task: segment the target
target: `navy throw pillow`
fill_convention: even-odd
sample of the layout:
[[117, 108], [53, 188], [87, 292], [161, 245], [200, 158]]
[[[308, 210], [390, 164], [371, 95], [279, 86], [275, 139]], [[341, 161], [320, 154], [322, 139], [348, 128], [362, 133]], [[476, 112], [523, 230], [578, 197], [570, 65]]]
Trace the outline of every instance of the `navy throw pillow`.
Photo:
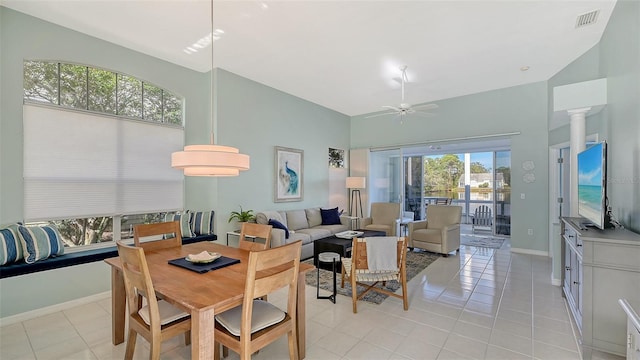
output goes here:
[[341, 225], [340, 216], [338, 211], [338, 207], [330, 209], [321, 209], [322, 225]]
[[289, 231], [287, 227], [279, 221], [273, 219], [269, 219], [268, 224], [275, 228], [281, 229], [285, 231], [285, 238], [288, 239], [290, 234], [289, 235]]

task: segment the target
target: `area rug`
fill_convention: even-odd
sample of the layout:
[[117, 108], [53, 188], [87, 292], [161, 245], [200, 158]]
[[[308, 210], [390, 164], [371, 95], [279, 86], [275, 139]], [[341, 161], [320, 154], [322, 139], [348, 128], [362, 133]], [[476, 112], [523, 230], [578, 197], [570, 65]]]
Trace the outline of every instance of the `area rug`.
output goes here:
[[460, 239], [461, 245], [464, 245], [489, 248], [498, 249], [501, 247], [505, 240], [505, 238], [495, 237], [488, 235], [462, 234]]
[[[414, 251], [408, 251], [407, 256], [407, 282], [433, 262], [438, 259], [440, 255], [415, 249]], [[333, 276], [331, 271], [320, 269], [320, 288], [331, 292], [333, 288]], [[378, 292], [370, 291], [361, 300], [371, 303], [380, 304], [389, 296]], [[341, 280], [340, 268], [336, 274], [337, 284], [337, 293], [351, 298], [351, 283], [345, 282], [344, 288], [340, 288]], [[317, 270], [306, 273], [306, 284], [315, 287], [317, 286]], [[387, 281], [385, 288], [390, 291], [394, 292], [401, 287], [397, 281]], [[313, 257], [303, 262], [313, 265]], [[358, 293], [364, 292], [364, 287], [358, 286]]]

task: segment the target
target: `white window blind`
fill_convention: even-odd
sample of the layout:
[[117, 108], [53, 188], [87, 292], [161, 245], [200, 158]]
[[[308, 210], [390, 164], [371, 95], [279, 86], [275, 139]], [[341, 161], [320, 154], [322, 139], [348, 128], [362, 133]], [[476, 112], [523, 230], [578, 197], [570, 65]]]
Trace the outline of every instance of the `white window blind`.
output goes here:
[[170, 166], [171, 153], [183, 149], [184, 130], [177, 128], [101, 115], [33, 105], [23, 105], [24, 133], [24, 171], [25, 221], [31, 221], [142, 213], [176, 210], [183, 208], [183, 173]]

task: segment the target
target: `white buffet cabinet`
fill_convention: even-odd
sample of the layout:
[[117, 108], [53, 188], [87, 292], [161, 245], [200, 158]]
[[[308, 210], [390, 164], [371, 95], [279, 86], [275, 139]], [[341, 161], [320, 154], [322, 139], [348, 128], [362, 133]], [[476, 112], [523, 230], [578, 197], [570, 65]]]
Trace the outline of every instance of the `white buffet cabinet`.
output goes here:
[[613, 229], [601, 230], [594, 228], [582, 229], [580, 225], [581, 218], [562, 218], [563, 254], [563, 291], [574, 319], [580, 332], [584, 358], [589, 358], [593, 349], [623, 356], [626, 356], [627, 338], [627, 317], [618, 304], [618, 299], [624, 298], [635, 308], [640, 308], [640, 235], [624, 229]]

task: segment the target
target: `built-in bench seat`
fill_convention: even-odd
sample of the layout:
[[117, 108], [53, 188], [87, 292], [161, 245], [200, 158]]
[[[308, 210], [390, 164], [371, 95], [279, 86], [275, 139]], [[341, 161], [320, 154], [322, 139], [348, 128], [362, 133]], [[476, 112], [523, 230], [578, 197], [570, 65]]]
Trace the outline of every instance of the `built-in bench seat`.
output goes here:
[[[0, 278], [7, 278], [32, 273], [60, 268], [88, 263], [99, 261], [112, 257], [118, 256], [117, 250], [114, 245], [106, 248], [95, 249], [70, 253], [66, 253], [62, 255], [41, 260], [28, 264], [23, 261], [4, 265], [0, 267]], [[183, 238], [183, 244], [188, 244], [203, 241], [212, 241], [217, 240], [216, 234], [209, 234], [186, 238]]]

